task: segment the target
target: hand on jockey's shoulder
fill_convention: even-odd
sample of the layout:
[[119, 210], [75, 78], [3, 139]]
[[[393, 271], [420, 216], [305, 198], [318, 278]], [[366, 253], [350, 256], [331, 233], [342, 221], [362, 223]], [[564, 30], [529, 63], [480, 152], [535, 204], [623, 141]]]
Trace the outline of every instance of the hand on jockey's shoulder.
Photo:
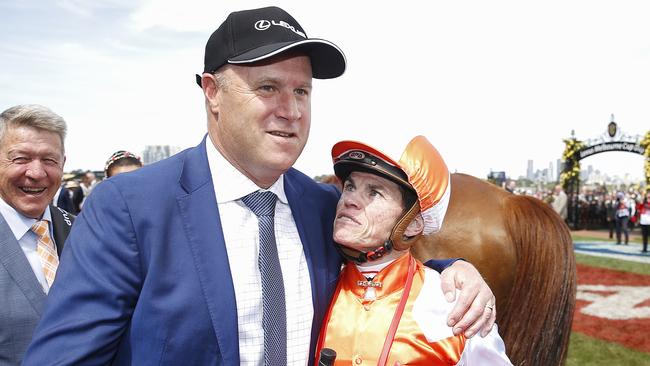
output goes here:
[[491, 290], [478, 271], [472, 264], [459, 259], [441, 273], [441, 286], [446, 299], [449, 303], [456, 300], [456, 289], [460, 290], [456, 304], [448, 316], [447, 323], [452, 328], [455, 335], [463, 333], [469, 338], [480, 332], [481, 336], [485, 337], [491, 330], [496, 320], [496, 300]]

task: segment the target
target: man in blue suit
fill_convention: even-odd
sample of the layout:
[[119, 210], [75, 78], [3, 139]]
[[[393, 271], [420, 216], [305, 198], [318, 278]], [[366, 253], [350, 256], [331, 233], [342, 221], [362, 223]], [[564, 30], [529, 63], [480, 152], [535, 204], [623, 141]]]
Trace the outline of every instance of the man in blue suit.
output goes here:
[[[44, 307], [46, 297], [56, 273], [57, 262], [73, 220], [72, 215], [49, 204], [59, 188], [65, 160], [64, 145], [67, 123], [58, 115], [41, 105], [20, 105], [9, 108], [0, 114], [0, 365], [19, 365], [29, 344]], [[48, 238], [41, 239], [44, 234]]]
[[[161, 162], [107, 180], [94, 189], [70, 235], [59, 271], [60, 279], [52, 289], [46, 311], [25, 358], [25, 365], [55, 364], [60, 365], [108, 364], [123, 365], [259, 365], [266, 360], [263, 287], [257, 255], [262, 241], [257, 218], [242, 200], [255, 192], [271, 192], [277, 196], [274, 211], [274, 231], [281, 274], [271, 280], [283, 288], [286, 310], [277, 315], [286, 323], [281, 364], [304, 365], [312, 362], [316, 338], [339, 272], [341, 260], [332, 243], [332, 224], [339, 193], [333, 186], [318, 184], [292, 167], [306, 143], [309, 131], [312, 78], [335, 78], [345, 71], [345, 58], [340, 49], [329, 41], [308, 38], [300, 25], [282, 9], [271, 7], [232, 13], [207, 41], [204, 73], [196, 78], [204, 93], [209, 133], [200, 144]], [[487, 301], [494, 301], [491, 292], [476, 299], [481, 317]], [[480, 275], [470, 279], [470, 287], [479, 287]]]

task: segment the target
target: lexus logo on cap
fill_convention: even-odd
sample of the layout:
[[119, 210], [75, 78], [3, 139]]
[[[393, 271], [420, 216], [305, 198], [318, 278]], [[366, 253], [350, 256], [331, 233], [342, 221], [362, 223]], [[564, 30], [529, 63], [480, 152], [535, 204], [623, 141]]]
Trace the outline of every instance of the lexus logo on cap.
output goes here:
[[254, 24], [255, 29], [260, 30], [265, 30], [269, 28], [271, 24], [268, 20], [259, 20]]
[[268, 20], [258, 20], [254, 25], [255, 29], [262, 31], [269, 29], [271, 25], [275, 26], [279, 26], [288, 29], [306, 39], [306, 34], [303, 32], [297, 29], [293, 26], [284, 21]]

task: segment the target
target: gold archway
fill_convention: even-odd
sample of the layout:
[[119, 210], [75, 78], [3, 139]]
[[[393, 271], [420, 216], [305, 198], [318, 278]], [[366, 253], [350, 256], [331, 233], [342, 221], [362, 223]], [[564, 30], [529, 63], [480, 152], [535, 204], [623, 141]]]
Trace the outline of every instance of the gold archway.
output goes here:
[[564, 165], [563, 171], [560, 175], [560, 183], [569, 197], [568, 208], [568, 222], [575, 229], [579, 227], [578, 218], [578, 198], [580, 183], [580, 160], [592, 155], [604, 152], [613, 151], [622, 151], [640, 154], [644, 156], [644, 173], [646, 190], [650, 190], [650, 131], [646, 132], [642, 139], [638, 136], [630, 138], [630, 136], [622, 134], [618, 129], [612, 114], [612, 120], [608, 127], [608, 133], [609, 137], [601, 138], [595, 142], [586, 144], [573, 136], [573, 131], [571, 138], [564, 139], [565, 147], [562, 157]]

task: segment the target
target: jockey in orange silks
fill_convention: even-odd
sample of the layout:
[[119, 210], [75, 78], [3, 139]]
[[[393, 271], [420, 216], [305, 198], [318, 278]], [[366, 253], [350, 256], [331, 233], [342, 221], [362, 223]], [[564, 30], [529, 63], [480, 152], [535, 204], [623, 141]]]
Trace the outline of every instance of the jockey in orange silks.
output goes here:
[[343, 184], [342, 196], [339, 201], [334, 226], [334, 239], [340, 251], [347, 259], [321, 331], [316, 356], [323, 347], [337, 351], [336, 365], [511, 365], [496, 326], [485, 338], [478, 336], [469, 339], [462, 335], [454, 336], [452, 330], [446, 323], [446, 316], [454, 304], [446, 301], [440, 290], [440, 275], [411, 256], [409, 249], [420, 236], [440, 230], [450, 197], [450, 175], [442, 157], [426, 138], [417, 135], [407, 146], [398, 163], [370, 146], [354, 141], [343, 141], [334, 145], [332, 152], [335, 173]]

